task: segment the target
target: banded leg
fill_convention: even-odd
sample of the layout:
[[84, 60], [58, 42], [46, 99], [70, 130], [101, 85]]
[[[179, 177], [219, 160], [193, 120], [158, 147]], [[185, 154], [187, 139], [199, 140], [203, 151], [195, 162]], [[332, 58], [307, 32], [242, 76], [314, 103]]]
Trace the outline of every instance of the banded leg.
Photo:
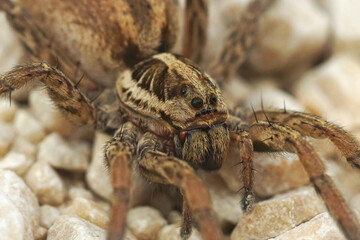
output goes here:
[[[161, 147], [156, 137], [146, 132], [138, 145], [139, 167], [140, 173], [150, 181], [162, 184], [170, 184], [179, 188], [183, 196], [186, 203], [184, 207], [188, 207], [199, 225], [204, 240], [217, 240], [222, 239], [222, 234], [219, 225], [214, 216], [210, 197], [203, 184], [192, 168], [185, 162], [174, 157], [168, 156], [164, 153], [160, 152]], [[190, 212], [185, 209], [186, 212], [184, 222], [186, 222]], [[182, 238], [186, 239], [187, 235], [183, 235]]]
[[215, 62], [211, 72], [211, 75], [216, 79], [223, 81], [225, 81], [232, 77], [235, 72], [246, 59], [248, 51], [250, 50], [254, 42], [257, 26], [258, 20], [263, 12], [271, 5], [274, 0], [252, 0], [249, 4], [246, 10], [242, 14], [241, 18], [237, 22], [232, 25], [227, 34], [226, 42], [221, 52], [219, 58]]
[[254, 200], [253, 183], [254, 185], [253, 166], [253, 160], [252, 162], [253, 154], [253, 146], [251, 138], [247, 131], [248, 125], [243, 123], [243, 122], [236, 118], [231, 116], [229, 119], [230, 121], [230, 130], [231, 142], [235, 143], [238, 148], [239, 148], [240, 152], [240, 156], [242, 168], [242, 175], [243, 189], [244, 191], [241, 203], [242, 209], [243, 211], [247, 212], [251, 210]]
[[136, 139], [136, 130], [131, 123], [126, 123], [117, 131], [112, 139], [105, 145], [105, 155], [107, 162], [110, 167], [111, 178], [111, 182], [114, 190], [114, 194], [112, 204], [112, 209], [107, 238], [109, 240], [120, 240], [124, 232], [129, 200], [129, 195], [131, 183], [131, 171], [132, 157], [135, 153]]
[[249, 121], [255, 122], [255, 114], [258, 120], [266, 121], [266, 118], [273, 122], [277, 122], [296, 130], [302, 134], [302, 135], [320, 139], [321, 138], [329, 138], [346, 158], [351, 165], [355, 167], [360, 168], [360, 144], [353, 136], [337, 125], [326, 121], [319, 117], [311, 114], [306, 113], [283, 110], [267, 110], [255, 112], [253, 116], [250, 117]]
[[187, 0], [186, 3], [185, 29], [184, 31], [185, 33], [183, 43], [183, 50], [182, 55], [192, 60], [197, 63], [201, 62], [203, 53], [206, 43], [207, 36], [208, 18], [208, 0]]
[[5, 75], [0, 75], [0, 97], [7, 93], [11, 94], [13, 90], [20, 88], [30, 81], [35, 79], [45, 84], [49, 96], [56, 106], [65, 113], [68, 118], [75, 123], [83, 125], [95, 126], [95, 111], [93, 106], [85, 95], [79, 91], [74, 83], [59, 70], [44, 63], [34, 63], [28, 65], [17, 67], [11, 71], [4, 74]]
[[308, 174], [311, 181], [321, 196], [331, 214], [337, 219], [338, 223], [348, 238], [352, 240], [360, 240], [360, 225], [354, 214], [341, 195], [330, 178], [325, 172], [325, 167], [319, 157], [308, 142], [306, 142], [299, 132], [288, 127], [275, 123], [271, 123], [271, 125], [267, 122], [260, 121], [250, 126], [249, 131], [255, 145], [261, 145], [269, 149], [279, 151], [290, 151], [294, 149]]

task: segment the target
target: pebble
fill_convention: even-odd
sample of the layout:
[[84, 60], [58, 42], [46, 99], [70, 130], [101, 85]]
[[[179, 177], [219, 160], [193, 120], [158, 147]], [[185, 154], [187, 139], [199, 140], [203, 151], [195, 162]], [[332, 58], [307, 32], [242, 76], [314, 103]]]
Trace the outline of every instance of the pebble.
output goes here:
[[90, 147], [88, 143], [80, 140], [75, 140], [65, 141], [58, 133], [54, 132], [45, 137], [45, 139], [40, 143], [39, 148], [38, 157], [38, 161], [43, 161], [48, 163], [55, 168], [73, 171], [85, 171], [88, 167], [88, 160], [90, 157]]
[[48, 205], [45, 204], [40, 207], [40, 225], [46, 228], [47, 229], [49, 229], [53, 224], [60, 216], [60, 211], [56, 208], [52, 206]]
[[0, 215], [1, 215], [0, 219], [6, 219], [9, 221], [0, 221], [0, 235], [6, 234], [9, 236], [24, 236], [20, 239], [32, 239], [38, 237], [40, 232], [42, 231], [39, 225], [40, 217], [38, 200], [34, 194], [24, 182], [21, 178], [17, 176], [14, 172], [6, 170], [0, 170]]
[[76, 197], [71, 203], [69, 207], [64, 210], [64, 213], [71, 214], [75, 215], [90, 222], [91, 223], [96, 225], [106, 230], [109, 222], [109, 217], [108, 213], [104, 210], [102, 206], [91, 200], [79, 197]]
[[44, 137], [45, 135], [45, 131], [44, 129], [38, 120], [27, 111], [22, 109], [21, 109], [17, 111], [14, 121], [14, 126], [17, 134], [22, 137], [26, 138], [28, 140], [33, 143], [37, 143], [41, 141]]
[[[164, 227], [160, 230], [158, 235], [157, 240], [183, 240], [180, 236], [180, 225], [178, 224], [172, 224]], [[193, 226], [192, 232], [188, 240], [202, 240], [202, 238], [199, 232]]]
[[228, 189], [224, 181], [219, 174], [215, 173], [206, 173], [202, 171], [199, 175], [200, 175], [210, 195], [212, 202], [213, 209], [219, 221], [223, 228], [227, 227], [229, 223], [234, 225], [240, 220], [243, 215], [241, 208], [240, 202], [241, 198], [241, 195], [232, 191]]
[[318, 214], [326, 211], [325, 205], [312, 187], [304, 187], [299, 189], [276, 196], [274, 198], [260, 202], [254, 205], [253, 209], [240, 220], [231, 235], [231, 240], [248, 239], [266, 239], [277, 236], [291, 229], [300, 224], [309, 220]]
[[357, 0], [349, 0], [345, 1], [333, 0], [319, 0], [327, 11], [331, 20], [332, 35], [333, 47], [333, 51], [337, 53], [340, 52], [345, 52], [359, 56], [360, 56], [360, 30], [358, 26], [360, 19], [359, 13], [360, 11], [360, 2]]
[[6, 170], [10, 170], [14, 171], [17, 175], [22, 176], [29, 168], [32, 164], [34, 160], [30, 158], [25, 155], [25, 154], [14, 152], [11, 151], [5, 155], [5, 157], [0, 160], [0, 169]]
[[136, 237], [140, 240], [155, 240], [159, 231], [164, 227], [167, 223], [159, 211], [153, 208], [147, 207], [138, 207], [131, 209], [128, 213], [127, 219], [126, 223], [129, 230]]
[[65, 215], [60, 216], [48, 231], [47, 240], [67, 240], [71, 239], [78, 240], [106, 240], [106, 231], [103, 229], [81, 218], [75, 216]]
[[95, 142], [94, 140], [91, 162], [87, 171], [86, 175], [86, 179], [87, 183], [92, 191], [93, 191], [101, 197], [107, 200], [111, 201], [112, 197], [113, 191], [110, 180], [109, 172], [106, 168], [104, 156], [104, 147], [106, 143], [110, 138], [110, 136], [106, 134], [102, 133], [98, 131], [95, 135]]
[[25, 176], [25, 180], [27, 184], [32, 190], [36, 195], [38, 199], [41, 204], [47, 204], [55, 206], [63, 203], [66, 195], [66, 191], [63, 183], [61, 179], [55, 170], [51, 168], [49, 164], [45, 162], [36, 162], [30, 169]]
[[283, 192], [303, 186], [309, 183], [309, 179], [306, 172], [297, 155], [293, 153], [282, 152], [278, 153], [267, 153], [256, 152], [254, 155], [254, 160], [255, 178], [254, 189], [257, 195], [264, 197], [269, 197], [279, 193]]
[[340, 54], [342, 55], [336, 55], [304, 75], [299, 81], [297, 85], [293, 90], [294, 94], [309, 112], [325, 117], [329, 121], [333, 121], [349, 129], [358, 129], [360, 125], [360, 118], [358, 109], [360, 108], [360, 80], [360, 61], [353, 56]]
[[312, 219], [310, 221], [306, 222], [279, 236], [270, 240], [294, 240], [292, 239], [303, 240], [313, 239], [320, 240], [347, 240], [328, 212], [324, 212], [316, 216]]
[[18, 152], [16, 153], [21, 153], [29, 157], [29, 158], [36, 159], [37, 149], [37, 145], [36, 145], [29, 141], [25, 138], [21, 137], [16, 137], [11, 147], [11, 151]]
[[10, 106], [10, 102], [9, 98], [5, 97], [1, 97], [3, 98], [0, 98], [0, 122], [10, 122], [13, 120], [17, 110], [18, 110], [18, 106], [16, 102], [12, 101]]
[[94, 200], [94, 196], [92, 192], [82, 187], [72, 186], [71, 186], [68, 193], [68, 198], [71, 200], [73, 200], [79, 197], [84, 198], [90, 200]]
[[10, 147], [15, 137], [15, 131], [12, 125], [7, 123], [4, 123], [0, 122], [0, 157], [4, 156], [6, 154]]
[[291, 73], [298, 69], [301, 69], [309, 65], [318, 58], [329, 40], [330, 26], [329, 20], [327, 14], [311, 0], [294, 1], [290, 0], [278, 0], [261, 16], [256, 41], [253, 48], [249, 53], [249, 66], [257, 72], [266, 73]]

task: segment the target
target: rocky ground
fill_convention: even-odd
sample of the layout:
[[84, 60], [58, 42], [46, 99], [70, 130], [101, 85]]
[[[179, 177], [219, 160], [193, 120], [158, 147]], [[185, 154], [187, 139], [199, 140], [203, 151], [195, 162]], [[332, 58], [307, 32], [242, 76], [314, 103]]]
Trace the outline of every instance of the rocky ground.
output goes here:
[[[103, 145], [111, 136], [72, 125], [56, 110], [40, 86], [34, 91], [14, 95], [10, 106], [9, 98], [0, 98], [0, 239], [47, 239], [51, 240], [70, 239], [105, 239], [108, 222], [112, 192], [107, 172], [102, 161]], [[287, 109], [312, 112], [340, 125], [360, 138], [360, 75], [360, 28], [358, 28], [360, 5], [358, 0], [304, 0], [300, 1], [278, 0], [261, 19], [258, 39], [247, 61], [236, 76], [224, 86], [224, 95], [235, 104], [260, 108], [261, 97], [266, 108], [283, 108], [285, 101]], [[322, 200], [309, 182], [307, 175], [295, 154], [289, 153], [258, 153], [254, 154], [256, 203], [250, 213], [244, 214], [240, 208], [241, 168], [233, 166], [238, 160], [239, 153], [234, 149], [220, 172], [210, 174], [199, 172], [209, 190], [215, 211], [228, 238], [232, 240], [251, 239], [346, 239], [328, 212]], [[166, 196], [150, 193], [151, 198], [145, 199], [138, 187], [133, 192], [132, 209], [128, 212], [126, 240], [164, 239], [180, 239], [179, 232], [181, 213], [173, 209], [173, 205]], [[356, 212], [360, 211], [360, 171], [349, 166], [328, 140], [311, 140], [315, 148], [324, 160], [331, 176], [349, 204]], [[220, 49], [224, 27], [234, 21], [246, 1], [225, 1], [211, 0], [209, 41], [207, 55], [208, 59], [214, 58]], [[5, 20], [4, 14], [0, 12], [0, 71], [4, 72], [25, 59], [21, 46]], [[195, 228], [190, 240], [202, 239], [199, 233]], [[133, 183], [140, 185], [142, 181]]]

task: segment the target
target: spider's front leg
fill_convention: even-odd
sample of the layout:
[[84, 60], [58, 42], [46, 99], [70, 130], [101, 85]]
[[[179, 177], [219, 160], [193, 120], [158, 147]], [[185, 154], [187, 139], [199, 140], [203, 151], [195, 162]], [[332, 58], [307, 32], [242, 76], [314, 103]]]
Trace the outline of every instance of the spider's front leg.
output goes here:
[[252, 159], [253, 155], [253, 146], [252, 141], [248, 132], [247, 133], [248, 125], [239, 119], [233, 116], [229, 116], [229, 127], [231, 140], [232, 144], [235, 144], [237, 148], [239, 148], [240, 152], [240, 156], [242, 168], [242, 173], [243, 191], [244, 189], [243, 197], [241, 201], [242, 209], [246, 212], [250, 211], [252, 207], [254, 201], [253, 182], [254, 184], [253, 169], [253, 163]]
[[0, 97], [7, 93], [11, 96], [11, 92], [16, 89], [23, 87], [27, 83], [32, 80], [38, 80], [45, 85], [50, 98], [59, 109], [63, 111], [68, 118], [76, 124], [94, 126], [96, 117], [94, 108], [86, 96], [78, 90], [75, 84], [59, 70], [44, 63], [33, 63], [28, 65], [17, 67], [11, 71], [4, 74], [5, 75], [0, 75]]
[[107, 238], [109, 240], [119, 240], [123, 236], [126, 219], [126, 215], [128, 208], [129, 198], [129, 194], [131, 183], [131, 171], [132, 157], [135, 153], [137, 129], [129, 122], [123, 125], [115, 134], [113, 138], [105, 145], [105, 155], [107, 162], [110, 167], [111, 181], [114, 191], [114, 196], [112, 205], [112, 209], [110, 221]]
[[158, 139], [153, 135], [147, 132], [140, 141], [138, 145], [139, 169], [141, 174], [150, 181], [162, 184], [168, 184], [173, 185], [179, 188], [184, 198], [184, 219], [183, 226], [181, 231], [183, 240], [187, 238], [190, 234], [191, 222], [191, 214], [193, 215], [200, 227], [202, 235], [205, 240], [217, 240], [222, 239], [222, 233], [218, 223], [215, 218], [212, 210], [212, 206], [210, 197], [202, 182], [196, 174], [193, 168], [183, 161], [175, 157], [169, 156], [162, 152], [160, 147], [161, 145]]
[[257, 120], [266, 121], [268, 119], [273, 122], [277, 122], [296, 130], [304, 136], [308, 136], [320, 139], [325, 138], [329, 138], [346, 158], [351, 165], [355, 167], [360, 168], [360, 145], [358, 141], [350, 134], [340, 127], [335, 124], [328, 122], [317, 116], [310, 114], [301, 112], [297, 112], [285, 110], [266, 110], [255, 112], [253, 115], [249, 117], [249, 122], [256, 122], [255, 115]]
[[291, 151], [295, 150], [309, 177], [312, 182], [324, 201], [331, 214], [337, 219], [339, 224], [349, 239], [354, 240], [360, 240], [360, 225], [354, 214], [341, 195], [330, 178], [325, 172], [325, 166], [318, 155], [311, 146], [302, 136], [299, 132], [286, 126], [275, 123], [259, 121], [249, 127], [249, 131], [255, 147], [259, 147], [271, 150], [280, 151]]

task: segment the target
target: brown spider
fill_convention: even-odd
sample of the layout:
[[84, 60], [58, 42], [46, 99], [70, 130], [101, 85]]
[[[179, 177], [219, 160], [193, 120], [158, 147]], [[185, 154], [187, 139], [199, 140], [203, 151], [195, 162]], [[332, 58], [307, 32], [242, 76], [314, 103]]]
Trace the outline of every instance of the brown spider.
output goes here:
[[[177, 17], [172, 12], [177, 6], [172, 0], [96, 1], [82, 0], [74, 2], [52, 0], [47, 2], [0, 0], [0, 9], [5, 10], [11, 23], [18, 31], [25, 46], [34, 57], [50, 61], [59, 60], [59, 68], [43, 63], [35, 63], [18, 67], [0, 77], [0, 95], [5, 95], [35, 79], [45, 84], [48, 94], [57, 107], [73, 122], [106, 130], [118, 129], [106, 146], [105, 155], [110, 169], [114, 195], [108, 239], [121, 239], [123, 234], [131, 184], [130, 177], [133, 163], [143, 177], [154, 183], [172, 185], [180, 189], [183, 196], [183, 222], [180, 235], [185, 239], [191, 235], [192, 217], [197, 221], [204, 239], [222, 239], [222, 233], [214, 216], [209, 195], [196, 173], [196, 169], [215, 170], [220, 168], [231, 145], [239, 148], [243, 171], [244, 193], [241, 207], [248, 212], [251, 208], [254, 196], [253, 191], [252, 154], [254, 149], [267, 149], [273, 151], [296, 151], [311, 180], [348, 238], [353, 240], [360, 239], [360, 225], [327, 174], [322, 161], [304, 137], [329, 138], [353, 166], [360, 167], [360, 145], [354, 138], [340, 127], [311, 114], [282, 110], [264, 110], [241, 116], [236, 109], [228, 109], [215, 81], [186, 58], [168, 53], [154, 54], [169, 51], [176, 36]], [[270, 0], [254, 0], [249, 5], [238, 25], [229, 32], [227, 44], [211, 69], [212, 75], [221, 80], [230, 77], [243, 61], [247, 50], [251, 47], [257, 20]], [[204, 44], [207, 19], [207, 0], [188, 0], [186, 10], [185, 37], [183, 54], [196, 61], [200, 61]], [[75, 77], [79, 69], [84, 72], [84, 79], [81, 83], [90, 93], [96, 81], [98, 88], [113, 87], [116, 78], [116, 87], [104, 91], [94, 104], [79, 90], [80, 82], [74, 83], [60, 69]], [[47, 12], [55, 7], [58, 9], [52, 15]], [[130, 66], [133, 70], [123, 69]]]

